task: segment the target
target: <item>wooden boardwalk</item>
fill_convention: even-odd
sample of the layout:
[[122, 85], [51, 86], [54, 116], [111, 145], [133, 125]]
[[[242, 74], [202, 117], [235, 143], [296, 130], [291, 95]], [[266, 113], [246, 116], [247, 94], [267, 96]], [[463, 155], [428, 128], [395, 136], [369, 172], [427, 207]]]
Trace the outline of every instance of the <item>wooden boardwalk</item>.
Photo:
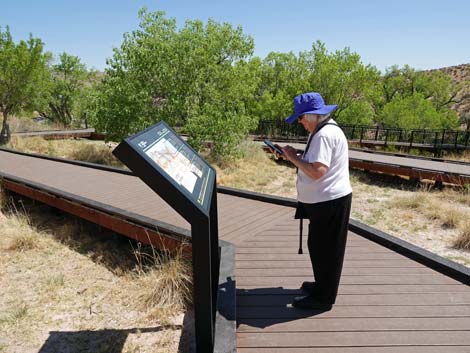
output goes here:
[[[424, 170], [433, 171], [437, 173], [444, 173], [456, 176], [461, 176], [465, 178], [470, 178], [470, 162], [420, 156], [409, 154], [386, 152], [353, 148], [349, 147], [349, 161], [362, 161], [372, 163], [378, 163], [393, 166], [399, 166], [407, 168], [414, 168]], [[304, 150], [307, 143], [295, 142], [288, 142], [282, 141], [277, 143], [281, 146], [290, 145], [299, 150]], [[259, 140], [260, 145], [263, 146], [265, 145]]]
[[336, 304], [331, 311], [295, 309], [290, 304], [294, 297], [303, 293], [298, 289], [303, 280], [312, 280], [312, 271], [308, 255], [298, 255], [298, 223], [291, 221], [287, 223], [280, 222], [246, 240], [238, 246], [236, 262], [237, 274], [237, 300], [238, 352], [246, 353], [277, 352], [420, 352], [470, 352], [470, 288], [456, 281], [353, 233], [349, 232], [343, 272]]
[[[219, 236], [236, 244], [237, 322], [237, 338], [238, 352], [247, 353], [279, 352], [366, 353], [403, 353], [470, 352], [470, 287], [463, 284], [353, 233], [349, 233], [343, 273], [336, 305], [330, 311], [294, 309], [290, 304], [294, 296], [302, 294], [298, 289], [303, 280], [313, 279], [308, 254], [298, 255], [298, 221], [293, 220], [293, 209], [285, 207], [218, 193]], [[189, 229], [189, 225], [136, 177], [92, 168], [36, 158], [0, 151], [0, 174], [20, 178], [48, 188], [52, 191], [58, 190], [80, 198], [82, 203], [109, 205], [115, 210], [140, 215]]]
[[[417, 156], [388, 153], [373, 153], [369, 151], [354, 149], [349, 149], [349, 164], [351, 168], [361, 169], [385, 173], [391, 175], [401, 175], [419, 179], [426, 179], [451, 183], [461, 185], [470, 184], [470, 163], [460, 161], [442, 160]], [[300, 150], [305, 149], [305, 144], [295, 143], [291, 145]], [[281, 147], [285, 143], [280, 143]]]

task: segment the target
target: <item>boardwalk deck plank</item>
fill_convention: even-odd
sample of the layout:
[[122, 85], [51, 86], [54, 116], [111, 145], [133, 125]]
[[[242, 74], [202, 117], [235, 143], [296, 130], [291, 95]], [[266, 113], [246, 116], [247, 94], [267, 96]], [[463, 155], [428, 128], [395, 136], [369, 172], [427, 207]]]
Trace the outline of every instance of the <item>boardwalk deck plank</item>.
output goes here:
[[[410, 275], [427, 275], [440, 276], [440, 274], [426, 267], [420, 268], [370, 268], [372, 267], [355, 268], [345, 267], [342, 273], [343, 276], [356, 275], [354, 276], [361, 275], [391, 276]], [[261, 276], [270, 277], [282, 275], [283, 276], [307, 276], [312, 275], [312, 267], [307, 265], [301, 268], [294, 267], [288, 268], [270, 268], [272, 267], [262, 268], [249, 267], [247, 268], [239, 268], [235, 271], [237, 276], [248, 277], [257, 277]]]
[[452, 330], [461, 331], [469, 331], [468, 318], [462, 317], [460, 318], [388, 318], [386, 321], [381, 318], [325, 318], [321, 319], [309, 318], [304, 318], [293, 321], [274, 323], [268, 319], [245, 319], [243, 323], [239, 325], [238, 332], [250, 332], [254, 333], [263, 332], [319, 332], [346, 331], [350, 332], [363, 331], [431, 331], [448, 331]]
[[[462, 284], [444, 285], [380, 285], [376, 284], [368, 285], [346, 284], [341, 284], [339, 287], [339, 295], [364, 295], [387, 294], [413, 294], [417, 293], [421, 294], [444, 293], [447, 295], [453, 295], [453, 293], [468, 293], [468, 287]], [[280, 284], [276, 286], [261, 287], [259, 286], [244, 286], [238, 289], [237, 294], [238, 296], [247, 295], [261, 295], [276, 294], [280, 295], [291, 294], [304, 294], [299, 288], [299, 283], [291, 285]], [[283, 290], [286, 292], [279, 292]]]
[[470, 346], [439, 346], [385, 346], [363, 347], [364, 346], [354, 347], [294, 347], [272, 347], [266, 348], [262, 347], [248, 348], [238, 348], [237, 352], [240, 353], [466, 353], [470, 352]]
[[242, 332], [238, 334], [238, 347], [293, 347], [298, 346], [302, 347], [321, 346], [325, 347], [330, 346], [353, 346], [360, 342], [362, 346], [419, 346], [442, 345], [451, 346], [470, 345], [470, 338], [469, 331], [384, 331], [380, 332], [371, 331], [367, 332], [310, 332], [306, 334], [303, 332], [280, 332], [246, 333]]
[[[406, 305], [470, 305], [470, 293], [462, 292], [460, 293], [438, 293], [426, 294], [422, 293], [412, 294], [408, 293], [404, 294], [379, 294], [371, 295], [367, 294], [347, 295], [339, 295], [336, 301], [336, 305]], [[286, 306], [291, 303], [296, 294], [288, 294], [289, 290], [284, 290], [274, 294], [264, 295], [257, 294], [255, 295], [242, 295], [238, 297], [237, 304], [239, 307], [246, 306], [256, 307], [269, 306]]]

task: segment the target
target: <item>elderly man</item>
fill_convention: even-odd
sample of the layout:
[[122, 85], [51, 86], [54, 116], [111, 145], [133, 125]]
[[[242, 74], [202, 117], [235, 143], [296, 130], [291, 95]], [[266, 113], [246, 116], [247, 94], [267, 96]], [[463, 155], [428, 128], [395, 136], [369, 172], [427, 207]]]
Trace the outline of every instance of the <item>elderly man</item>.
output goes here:
[[348, 159], [348, 147], [347, 140], [343, 132], [330, 115], [336, 109], [338, 105], [326, 105], [321, 95], [315, 92], [300, 94], [294, 98], [294, 114], [286, 119], [287, 123], [299, 122], [310, 133], [305, 151], [300, 156], [292, 146], [286, 146], [281, 148], [283, 152], [279, 157], [287, 159], [298, 168], [297, 183], [298, 206], [295, 218], [306, 218], [310, 220], [308, 236], [308, 247], [314, 275], [315, 282], [305, 281], [300, 288], [308, 295], [294, 298], [293, 306], [301, 308], [309, 308], [326, 305], [329, 309], [335, 303], [341, 274], [345, 250], [352, 196], [352, 191], [349, 178]]

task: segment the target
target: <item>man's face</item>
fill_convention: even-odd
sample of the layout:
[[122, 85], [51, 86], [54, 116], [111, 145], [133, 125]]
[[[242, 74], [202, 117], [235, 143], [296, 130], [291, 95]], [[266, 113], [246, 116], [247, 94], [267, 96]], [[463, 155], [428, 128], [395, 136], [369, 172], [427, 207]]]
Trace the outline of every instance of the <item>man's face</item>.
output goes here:
[[297, 118], [297, 120], [307, 131], [312, 132], [313, 132], [318, 124], [318, 116], [315, 114], [303, 114]]

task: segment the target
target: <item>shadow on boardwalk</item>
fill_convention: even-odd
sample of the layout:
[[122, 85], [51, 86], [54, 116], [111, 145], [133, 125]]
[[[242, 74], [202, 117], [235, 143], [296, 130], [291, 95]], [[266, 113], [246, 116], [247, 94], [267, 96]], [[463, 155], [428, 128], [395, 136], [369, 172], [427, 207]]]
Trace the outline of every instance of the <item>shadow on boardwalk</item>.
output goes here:
[[294, 297], [305, 295], [303, 292], [297, 289], [286, 289], [282, 287], [263, 287], [265, 288], [243, 289], [237, 289], [237, 328], [241, 325], [247, 325], [252, 327], [263, 328], [278, 324], [316, 316], [331, 310], [331, 307], [320, 306], [310, 309], [298, 309], [291, 306]]

